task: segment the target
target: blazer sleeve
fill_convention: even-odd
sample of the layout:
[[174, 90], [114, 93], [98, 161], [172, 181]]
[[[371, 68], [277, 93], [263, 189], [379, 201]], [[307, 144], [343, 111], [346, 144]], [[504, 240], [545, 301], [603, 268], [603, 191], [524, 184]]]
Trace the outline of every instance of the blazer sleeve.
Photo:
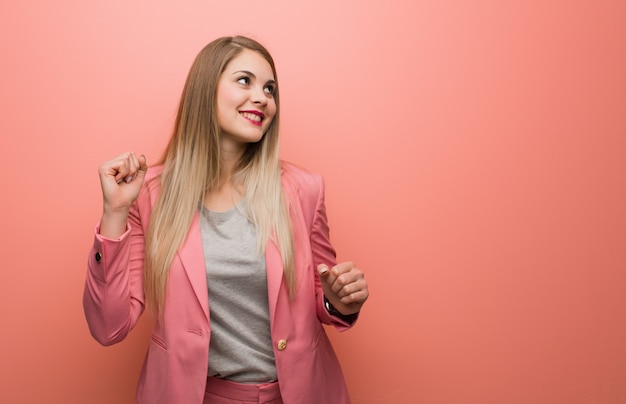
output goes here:
[[111, 345], [123, 340], [136, 324], [145, 307], [144, 300], [143, 277], [144, 233], [139, 207], [139, 199], [131, 206], [126, 231], [118, 240], [107, 239], [99, 234], [99, 224], [97, 225], [93, 244], [88, 259], [88, 267], [84, 289], [83, 300], [84, 311], [91, 334], [101, 345]]
[[318, 318], [322, 323], [332, 325], [340, 331], [344, 331], [352, 327], [357, 320], [358, 312], [353, 321], [348, 322], [330, 314], [325, 306], [324, 295], [317, 269], [318, 264], [325, 264], [330, 268], [337, 264], [336, 257], [336, 253], [330, 241], [330, 233], [325, 204], [325, 187], [323, 179], [320, 175], [312, 175], [312, 186], [311, 188], [315, 202], [314, 212], [310, 230], [310, 237], [313, 265], [313, 269], [315, 272], [315, 292], [317, 303], [316, 305]]

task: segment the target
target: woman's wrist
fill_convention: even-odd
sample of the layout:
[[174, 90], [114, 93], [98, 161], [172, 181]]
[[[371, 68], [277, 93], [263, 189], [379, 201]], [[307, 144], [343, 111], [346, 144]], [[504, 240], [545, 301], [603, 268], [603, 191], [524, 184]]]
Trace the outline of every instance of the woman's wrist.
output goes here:
[[128, 215], [129, 210], [127, 209], [109, 210], [105, 209], [102, 215], [100, 225], [100, 235], [110, 239], [117, 239], [126, 232]]
[[358, 315], [358, 312], [356, 313], [345, 315], [347, 314], [343, 314], [336, 309], [330, 302], [326, 296], [324, 294], [324, 304], [325, 308], [329, 314], [342, 320], [348, 323], [353, 323], [356, 319]]

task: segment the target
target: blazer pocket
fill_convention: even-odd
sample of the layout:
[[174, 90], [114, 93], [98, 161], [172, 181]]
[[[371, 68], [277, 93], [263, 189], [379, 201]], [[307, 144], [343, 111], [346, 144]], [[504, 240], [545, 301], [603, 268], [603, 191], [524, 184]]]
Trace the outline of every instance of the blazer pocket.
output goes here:
[[204, 335], [203, 334], [203, 331], [200, 329], [188, 329], [187, 332], [200, 336]]
[[152, 335], [151, 338], [152, 343], [164, 350], [167, 351], [167, 345], [165, 341], [158, 337], [154, 335]]

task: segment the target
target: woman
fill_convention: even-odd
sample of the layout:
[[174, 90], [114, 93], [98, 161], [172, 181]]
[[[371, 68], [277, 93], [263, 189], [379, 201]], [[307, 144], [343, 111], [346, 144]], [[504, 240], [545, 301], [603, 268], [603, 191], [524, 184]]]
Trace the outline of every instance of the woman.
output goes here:
[[137, 394], [137, 403], [227, 403], [236, 402], [280, 403], [346, 403], [350, 402], [340, 366], [321, 324], [333, 324], [339, 331], [351, 328], [369, 294], [363, 273], [350, 262], [337, 264], [329, 239], [322, 178], [278, 160], [279, 95], [274, 62], [264, 46], [246, 37], [224, 37], [209, 43], [194, 60], [184, 88], [173, 133], [160, 163], [148, 170], [145, 157], [128, 152], [102, 164], [99, 169], [104, 208], [89, 258], [83, 305], [91, 333], [103, 346], [123, 341], [147, 306], [154, 315], [155, 323], [148, 352], [140, 375]]

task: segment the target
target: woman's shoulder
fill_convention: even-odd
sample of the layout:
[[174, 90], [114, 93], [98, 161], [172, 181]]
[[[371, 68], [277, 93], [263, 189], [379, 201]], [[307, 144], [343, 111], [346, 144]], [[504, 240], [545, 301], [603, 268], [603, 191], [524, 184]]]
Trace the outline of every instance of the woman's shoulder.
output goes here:
[[283, 181], [297, 188], [303, 188], [316, 190], [324, 184], [320, 174], [311, 172], [306, 169], [289, 162], [281, 161], [281, 173]]
[[145, 178], [145, 181], [152, 181], [157, 178], [159, 178], [163, 171], [163, 166], [164, 165], [161, 164], [157, 165], [148, 167]]
[[138, 197], [138, 203], [141, 204], [149, 200], [149, 205], [152, 205], [154, 201], [156, 201], [161, 190], [161, 183], [160, 179], [163, 171], [163, 165], [156, 165], [148, 167], [140, 193]]
[[321, 175], [316, 173], [311, 172], [305, 169], [288, 162], [281, 162], [281, 168], [283, 189], [293, 198], [299, 200], [302, 207], [313, 211], [317, 205], [320, 199], [324, 199], [324, 183]]

